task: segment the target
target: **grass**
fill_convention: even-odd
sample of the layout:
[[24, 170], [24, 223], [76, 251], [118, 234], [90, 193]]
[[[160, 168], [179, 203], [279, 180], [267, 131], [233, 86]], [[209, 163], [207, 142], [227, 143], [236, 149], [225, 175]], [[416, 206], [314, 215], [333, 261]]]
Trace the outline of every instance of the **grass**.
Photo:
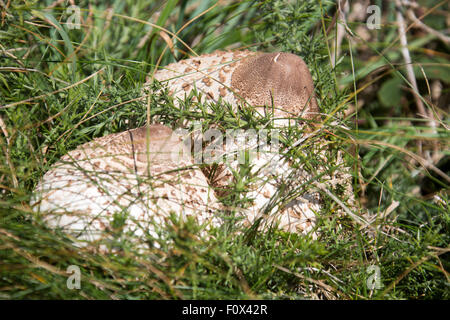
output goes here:
[[[421, 97], [439, 121], [434, 131], [418, 116], [408, 82], [397, 36], [394, 8], [386, 3], [383, 7], [383, 27], [367, 36], [364, 21], [348, 21], [348, 27], [356, 36], [341, 43], [342, 54], [333, 68], [332, 52], [337, 43], [337, 27], [332, 21], [337, 9], [331, 1], [226, 1], [216, 4], [212, 1], [139, 1], [80, 1], [81, 29], [69, 29], [65, 23], [70, 15], [64, 2], [42, 1], [15, 1], [0, 9], [0, 130], [0, 299], [290, 299], [314, 298], [333, 299], [449, 299], [449, 245], [450, 225], [448, 181], [434, 169], [440, 167], [448, 178], [448, 170], [436, 161], [449, 156], [448, 105], [448, 44], [414, 29], [408, 35]], [[167, 239], [145, 253], [139, 251], [126, 239], [119, 243], [120, 254], [112, 255], [79, 248], [63, 233], [46, 227], [29, 205], [33, 190], [40, 178], [65, 153], [94, 138], [140, 126], [150, 118], [175, 126], [185, 119], [202, 121], [203, 130], [213, 123], [224, 129], [265, 127], [268, 119], [257, 119], [251, 109], [240, 110], [237, 116], [225, 105], [197, 105], [188, 99], [178, 109], [164, 91], [152, 94], [150, 114], [141, 99], [146, 76], [156, 68], [182, 58], [193, 51], [200, 54], [216, 50], [239, 48], [289, 51], [304, 57], [313, 75], [320, 108], [324, 115], [316, 135], [298, 148], [292, 148], [287, 156], [312, 168], [320, 164], [314, 148], [324, 148], [328, 156], [327, 173], [339, 170], [333, 161], [338, 150], [344, 153], [347, 165], [352, 168], [354, 188], [358, 206], [351, 209], [371, 222], [369, 227], [361, 226], [347, 214], [337, 214], [342, 208], [338, 202], [324, 194], [324, 208], [320, 214], [318, 239], [272, 230], [263, 233], [240, 227], [231, 218], [222, 228], [212, 231], [210, 240], [201, 239], [195, 224], [181, 224], [175, 220], [164, 227]], [[248, 171], [243, 165], [229, 196], [222, 201], [229, 206], [242, 205], [248, 200], [241, 195], [249, 179]], [[434, 9], [423, 20], [439, 31], [445, 28], [439, 1], [426, 1], [423, 6]], [[80, 266], [83, 284], [80, 290], [68, 290], [66, 269], [71, 265]], [[292, 146], [303, 129], [289, 128], [282, 133], [284, 146]], [[380, 272], [380, 287], [373, 291], [367, 284], [373, 277], [370, 265]], [[434, 99], [427, 87], [441, 84], [441, 95]], [[432, 188], [423, 196], [420, 191], [427, 180]], [[351, 129], [335, 126], [336, 121]]]

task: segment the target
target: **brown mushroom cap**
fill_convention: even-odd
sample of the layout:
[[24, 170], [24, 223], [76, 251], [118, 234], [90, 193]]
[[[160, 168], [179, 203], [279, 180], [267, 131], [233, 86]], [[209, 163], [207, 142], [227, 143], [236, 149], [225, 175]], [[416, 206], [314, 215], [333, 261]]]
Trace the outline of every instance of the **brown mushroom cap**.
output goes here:
[[317, 103], [314, 97], [314, 87], [311, 75], [305, 62], [299, 57], [293, 54], [280, 52], [282, 53], [265, 53], [250, 57], [245, 60], [237, 67], [232, 76], [232, 87], [237, 90], [240, 96], [252, 105], [261, 106], [271, 106], [273, 101], [274, 106], [295, 115], [310, 119], [317, 115], [318, 111]]
[[[189, 155], [187, 150], [185, 150], [179, 136], [173, 133], [172, 129], [160, 124], [154, 124], [147, 127], [143, 127], [132, 130], [130, 130], [130, 138], [133, 145], [137, 160], [142, 162], [153, 161], [161, 162], [168, 161], [166, 162], [176, 161], [178, 156], [183, 157], [187, 160]], [[180, 161], [183, 158], [179, 158]]]

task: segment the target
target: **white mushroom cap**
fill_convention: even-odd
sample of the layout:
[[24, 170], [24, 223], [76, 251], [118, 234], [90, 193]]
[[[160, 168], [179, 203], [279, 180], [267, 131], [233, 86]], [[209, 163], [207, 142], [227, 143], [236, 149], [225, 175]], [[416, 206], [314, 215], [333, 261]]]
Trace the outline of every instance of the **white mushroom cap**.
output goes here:
[[207, 54], [173, 63], [155, 73], [154, 78], [163, 82], [167, 82], [170, 94], [182, 100], [194, 89], [202, 93], [205, 100], [217, 101], [221, 99], [235, 106], [242, 104], [243, 100], [255, 107], [266, 106], [272, 107], [272, 97], [275, 109], [275, 116], [284, 117], [295, 117], [299, 116], [310, 120], [319, 112], [314, 94], [314, 87], [310, 72], [302, 59], [294, 54], [286, 53], [266, 53], [246, 51], [237, 51], [231, 52], [217, 51], [211, 54]]
[[60, 228], [81, 240], [93, 241], [106, 237], [105, 230], [110, 230], [115, 214], [123, 214], [127, 216], [123, 231], [132, 232], [138, 237], [148, 232], [156, 237], [155, 226], [163, 226], [170, 214], [174, 213], [183, 217], [191, 216], [200, 224], [212, 224], [218, 227], [222, 222], [212, 214], [219, 206], [214, 194], [202, 172], [193, 168], [190, 154], [185, 149], [180, 137], [173, 133], [171, 129], [162, 125], [153, 125], [99, 138], [87, 143], [68, 153], [46, 173], [36, 189], [37, 198], [32, 201], [32, 205], [41, 212], [43, 218], [51, 227]]

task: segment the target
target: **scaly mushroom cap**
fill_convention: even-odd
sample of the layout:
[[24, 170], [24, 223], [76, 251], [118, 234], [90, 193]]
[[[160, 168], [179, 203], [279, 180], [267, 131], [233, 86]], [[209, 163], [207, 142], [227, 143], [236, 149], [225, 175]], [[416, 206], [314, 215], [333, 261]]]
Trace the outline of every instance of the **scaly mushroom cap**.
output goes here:
[[309, 71], [303, 60], [298, 56], [287, 53], [266, 53], [246, 51], [237, 51], [231, 52], [217, 51], [211, 54], [207, 54], [173, 63], [155, 73], [154, 78], [162, 82], [167, 82], [170, 94], [182, 100], [194, 89], [203, 94], [204, 100], [217, 101], [221, 99], [236, 107], [244, 101], [255, 107], [267, 106], [272, 107], [272, 97], [274, 104], [275, 117], [299, 117], [311, 119], [318, 114], [317, 102], [314, 96], [314, 85]]
[[156, 237], [155, 226], [163, 226], [170, 214], [174, 213], [183, 217], [192, 216], [199, 224], [212, 223], [217, 226], [221, 224], [211, 211], [218, 208], [217, 200], [204, 175], [199, 169], [193, 169], [190, 153], [185, 148], [179, 136], [173, 133], [171, 129], [162, 125], [152, 125], [96, 139], [77, 148], [67, 154], [46, 173], [36, 189], [37, 198], [32, 201], [32, 205], [41, 212], [44, 220], [52, 227], [60, 228], [81, 240], [97, 240], [106, 236], [105, 230], [110, 230], [118, 214], [126, 218], [122, 230], [140, 236], [148, 232]]

